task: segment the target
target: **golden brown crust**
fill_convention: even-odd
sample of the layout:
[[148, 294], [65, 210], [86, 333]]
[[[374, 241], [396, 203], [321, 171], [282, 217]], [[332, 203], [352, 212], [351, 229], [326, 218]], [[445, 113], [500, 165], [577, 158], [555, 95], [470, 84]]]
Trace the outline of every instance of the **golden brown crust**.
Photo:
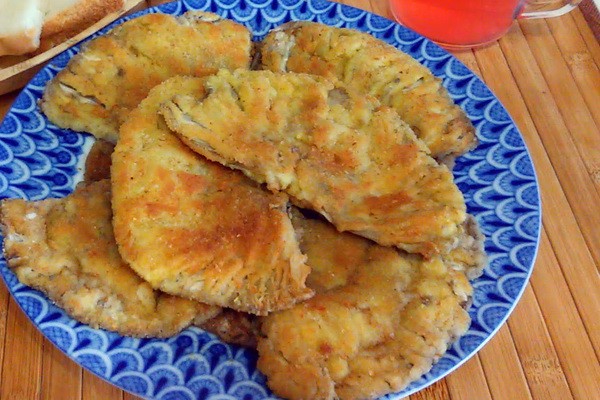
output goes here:
[[43, 38], [63, 32], [72, 31], [80, 32], [87, 27], [98, 21], [108, 14], [122, 8], [124, 4], [124, 0], [80, 0], [68, 8], [46, 18], [42, 30], [41, 37]]
[[178, 93], [201, 96], [205, 94], [203, 78], [176, 77], [154, 88], [121, 128], [119, 141], [113, 154], [112, 175], [115, 236], [122, 256], [138, 273], [155, 287], [166, 292], [208, 303], [256, 314], [287, 308], [313, 294], [304, 284], [309, 270], [301, 253], [287, 211], [287, 197], [281, 194], [275, 195], [263, 190], [239, 172], [232, 171], [195, 154], [173, 135], [157, 112], [161, 104]]
[[120, 10], [124, 5], [124, 0], [83, 0], [77, 2], [72, 6], [45, 19], [41, 32], [40, 45], [36, 52], [41, 53], [55, 46], [76, 35], [103, 18], [110, 13]]
[[46, 293], [51, 300], [63, 308], [74, 318], [95, 328], [101, 328], [117, 332], [124, 335], [142, 337], [165, 337], [172, 336], [188, 326], [199, 313], [209, 318], [219, 312], [218, 308], [179, 298], [155, 291], [129, 268], [119, 256], [111, 225], [110, 181], [100, 181], [87, 186], [81, 186], [67, 198], [28, 202], [19, 199], [5, 200], [1, 204], [2, 228], [5, 236], [4, 249], [8, 264], [22, 283], [32, 286]]
[[339, 28], [303, 21], [288, 23], [271, 32], [261, 44], [262, 68], [278, 72], [299, 72], [315, 74], [334, 80], [341, 80], [351, 88], [378, 98], [382, 104], [393, 107], [427, 145], [436, 159], [455, 158], [476, 146], [475, 130], [463, 111], [453, 102], [439, 80], [428, 69], [406, 54], [368, 34], [349, 29]]
[[258, 346], [259, 356], [258, 367], [267, 377], [269, 386], [277, 395], [290, 399], [367, 399], [398, 391], [430, 369], [433, 363], [444, 354], [450, 343], [467, 330], [470, 320], [465, 310], [473, 290], [463, 273], [455, 270], [439, 257], [426, 261], [415, 255], [407, 255], [346, 233], [341, 235], [331, 226], [321, 221], [309, 220], [296, 216], [293, 221], [296, 228], [302, 231], [301, 246], [307, 253], [313, 269], [311, 282], [316, 283], [317, 295], [289, 310], [273, 313], [261, 319], [262, 326]]
[[191, 148], [208, 158], [237, 169], [275, 191], [282, 190], [289, 194], [297, 205], [315, 210], [323, 215], [342, 231], [351, 231], [385, 245], [393, 245], [408, 251], [429, 255], [444, 253], [455, 246], [459, 226], [465, 218], [465, 204], [449, 170], [430, 157], [425, 146], [391, 108], [382, 106], [373, 98], [347, 90], [339, 82], [334, 84], [322, 78], [304, 74], [277, 74], [267, 71], [222, 71], [206, 80], [207, 93], [200, 96], [177, 96], [161, 110], [170, 126]]
[[250, 32], [243, 26], [209, 13], [189, 12], [179, 17], [162, 14], [150, 14], [129, 21], [117, 27], [107, 34], [89, 42], [47, 86], [40, 106], [51, 121], [60, 127], [92, 133], [97, 137], [116, 142], [119, 128], [131, 110], [135, 108], [153, 87], [172, 76], [179, 75], [202, 76], [213, 73], [220, 68], [245, 68], [249, 66], [251, 46]]

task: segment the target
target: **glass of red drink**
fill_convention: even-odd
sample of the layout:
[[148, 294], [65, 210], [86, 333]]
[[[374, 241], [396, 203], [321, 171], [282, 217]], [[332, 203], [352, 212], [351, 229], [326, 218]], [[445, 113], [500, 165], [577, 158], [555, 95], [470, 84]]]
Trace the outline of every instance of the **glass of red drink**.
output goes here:
[[482, 46], [496, 40], [508, 31], [514, 19], [519, 18], [545, 18], [562, 15], [574, 9], [582, 0], [563, 1], [557, 6], [550, 10], [530, 11], [526, 7], [549, 3], [556, 5], [557, 1], [499, 0], [389, 0], [390, 7], [393, 14], [400, 23], [443, 46], [452, 49], [470, 48]]

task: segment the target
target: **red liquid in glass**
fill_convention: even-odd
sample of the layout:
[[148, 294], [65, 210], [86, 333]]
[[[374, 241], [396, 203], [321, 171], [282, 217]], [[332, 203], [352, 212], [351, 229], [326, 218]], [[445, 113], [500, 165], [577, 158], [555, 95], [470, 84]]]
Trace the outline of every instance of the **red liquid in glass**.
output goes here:
[[508, 30], [521, 8], [523, 0], [390, 0], [391, 9], [396, 18], [404, 25], [430, 39], [440, 44], [451, 47], [472, 46], [486, 43], [497, 39]]

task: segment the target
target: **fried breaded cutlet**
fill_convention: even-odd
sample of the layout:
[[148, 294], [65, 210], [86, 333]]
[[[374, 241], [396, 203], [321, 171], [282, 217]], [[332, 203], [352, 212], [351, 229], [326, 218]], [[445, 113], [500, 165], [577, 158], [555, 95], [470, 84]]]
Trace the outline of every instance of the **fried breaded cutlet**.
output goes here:
[[312, 270], [309, 280], [318, 293], [314, 297], [287, 310], [273, 313], [261, 319], [261, 336], [258, 343], [258, 368], [266, 375], [269, 387], [279, 396], [290, 399], [367, 399], [398, 391], [430, 369], [433, 363], [445, 353], [450, 343], [466, 332], [471, 319], [466, 311], [473, 291], [463, 272], [454, 270], [449, 263], [438, 256], [427, 261], [416, 255], [408, 255], [389, 247], [382, 247], [362, 238], [346, 233], [339, 233], [331, 226], [322, 221], [294, 218], [294, 224], [302, 233], [301, 246], [307, 254]]
[[178, 93], [199, 97], [206, 95], [203, 78], [176, 77], [154, 88], [121, 128], [119, 140], [113, 154], [111, 172], [113, 188], [114, 230], [121, 255], [135, 270], [155, 288], [173, 294], [207, 303], [256, 314], [288, 308], [297, 302], [311, 297], [312, 291], [305, 286], [305, 280], [310, 270], [301, 251], [287, 212], [288, 198], [283, 194], [273, 194], [264, 190], [242, 174], [209, 161], [193, 152], [171, 133], [158, 111], [160, 105]]
[[251, 34], [244, 26], [210, 13], [198, 12], [188, 12], [178, 17], [162, 14], [150, 14], [125, 22], [108, 33], [89, 42], [47, 86], [40, 107], [51, 122], [61, 127], [89, 133], [112, 142], [116, 142], [119, 128], [129, 114], [148, 93], [150, 89], [168, 78], [179, 75], [206, 76], [222, 68], [232, 69], [249, 67], [251, 48]]
[[9, 267], [14, 271], [21, 283], [31, 286], [41, 291], [74, 318], [95, 328], [101, 328], [117, 332], [123, 335], [141, 337], [166, 337], [174, 335], [191, 324], [193, 320], [206, 321], [218, 314], [220, 308], [180, 298], [155, 291], [126, 265], [119, 255], [114, 238], [111, 222], [110, 181], [104, 180], [80, 187], [67, 198], [29, 202], [19, 199], [3, 200], [1, 206], [2, 230], [5, 237], [4, 250]]
[[465, 220], [465, 203], [450, 171], [429, 156], [426, 147], [391, 108], [382, 106], [373, 98], [348, 90], [339, 82], [335, 84], [320, 77], [303, 74], [277, 74], [267, 71], [222, 71], [206, 79], [206, 92], [193, 96], [178, 94], [161, 109], [170, 127], [194, 150], [208, 158], [243, 172], [274, 191], [286, 191], [297, 205], [316, 210], [342, 231], [351, 231], [380, 243], [427, 255], [446, 252], [455, 246], [459, 225]]
[[[332, 228], [326, 228], [320, 221], [305, 221], [301, 213], [295, 210], [293, 219], [294, 227], [298, 235], [302, 237], [301, 248], [308, 255], [307, 263], [313, 268], [306, 281], [307, 286], [319, 294], [350, 284], [352, 275], [356, 270], [357, 260], [361, 260], [373, 243], [354, 235], [332, 232]], [[458, 246], [448, 254], [443, 256], [445, 268], [455, 275], [465, 274], [469, 280], [479, 277], [487, 263], [487, 258], [484, 248], [484, 238], [474, 217], [469, 214], [462, 228]], [[261, 318], [228, 309], [223, 309], [218, 315], [197, 325], [201, 328], [215, 334], [225, 342], [248, 347], [256, 348], [260, 331]], [[470, 290], [466, 303], [460, 303], [465, 310], [470, 304]], [[460, 285], [465, 285], [462, 276]]]
[[454, 103], [441, 83], [429, 70], [408, 55], [368, 34], [350, 29], [344, 29], [306, 21], [288, 23], [272, 31], [261, 44], [261, 68], [279, 72], [296, 72], [309, 73], [343, 81], [350, 88], [377, 98], [385, 105], [393, 107], [430, 149], [433, 157], [439, 160], [452, 159], [475, 147], [476, 143], [475, 129], [463, 111]]
[[[258, 334], [258, 320], [255, 316], [229, 309], [220, 309], [216, 315], [210, 313], [198, 314], [192, 324], [218, 336], [220, 340], [232, 344], [255, 348]], [[87, 156], [85, 164], [84, 181], [88, 183], [110, 178], [111, 156], [115, 146], [111, 143], [103, 140], [97, 140], [92, 146]]]

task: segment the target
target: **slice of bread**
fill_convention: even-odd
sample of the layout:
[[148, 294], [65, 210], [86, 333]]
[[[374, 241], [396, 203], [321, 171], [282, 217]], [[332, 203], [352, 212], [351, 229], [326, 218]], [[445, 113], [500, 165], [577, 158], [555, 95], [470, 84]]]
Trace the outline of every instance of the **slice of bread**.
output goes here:
[[41, 35], [41, 41], [38, 53], [46, 50], [74, 36], [89, 26], [103, 18], [107, 14], [118, 10], [122, 8], [125, 0], [42, 0], [45, 5], [45, 17]]
[[0, 52], [0, 56], [7, 55], [16, 55], [34, 52], [40, 53], [74, 36], [109, 13], [118, 10], [124, 6], [124, 0], [0, 0]]
[[5, 55], [15, 55], [27, 53], [33, 51], [39, 47], [41, 33], [44, 15], [39, 6], [39, 0], [0, 0], [0, 41], [0, 56]]

